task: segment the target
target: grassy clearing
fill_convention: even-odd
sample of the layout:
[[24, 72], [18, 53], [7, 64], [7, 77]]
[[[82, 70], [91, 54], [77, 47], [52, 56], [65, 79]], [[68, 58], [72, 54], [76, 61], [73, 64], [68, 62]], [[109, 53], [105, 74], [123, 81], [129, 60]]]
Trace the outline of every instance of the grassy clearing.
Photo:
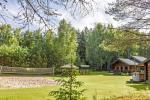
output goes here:
[[130, 94], [117, 97], [115, 96], [109, 97], [109, 99], [107, 98], [103, 99], [106, 100], [149, 100], [150, 98], [150, 91], [143, 91], [141, 92], [142, 91], [138, 92], [130, 93]]
[[0, 90], [0, 100], [48, 100], [48, 99], [52, 100], [53, 99], [48, 96], [49, 91], [56, 89], [58, 87], [45, 87], [43, 88], [37, 88], [23, 89], [12, 89], [4, 90]]
[[[150, 85], [146, 84], [127, 84], [126, 81], [130, 80], [131, 77], [129, 76], [119, 76], [113, 75], [109, 73], [105, 72], [98, 72], [94, 73], [90, 74], [92, 75], [88, 75], [78, 76], [78, 80], [80, 80], [84, 82], [85, 83], [83, 88], [85, 88], [88, 90], [85, 92], [85, 96], [86, 96], [88, 100], [92, 100], [94, 95], [99, 99], [106, 98], [112, 96], [118, 96], [127, 95], [131, 93], [136, 91], [140, 91], [150, 89]], [[54, 90], [58, 88], [57, 86], [53, 86], [49, 87], [36, 88], [24, 89], [10, 89], [0, 90], [0, 100], [53, 100], [53, 98], [49, 96], [48, 95], [49, 91]], [[52, 79], [56, 79], [59, 77], [49, 77]]]
[[80, 76], [79, 79], [80, 80], [85, 82], [85, 86], [84, 87], [88, 90], [85, 92], [86, 98], [87, 96], [89, 100], [92, 100], [93, 96], [96, 95], [98, 96], [96, 97], [101, 99], [105, 97], [117, 95], [118, 96], [127, 94], [130, 91], [134, 91], [134, 89], [129, 87], [129, 86], [126, 85], [126, 81], [127, 81], [131, 78], [128, 76], [115, 76], [110, 74], [102, 73], [103, 74], [96, 75], [84, 76]]

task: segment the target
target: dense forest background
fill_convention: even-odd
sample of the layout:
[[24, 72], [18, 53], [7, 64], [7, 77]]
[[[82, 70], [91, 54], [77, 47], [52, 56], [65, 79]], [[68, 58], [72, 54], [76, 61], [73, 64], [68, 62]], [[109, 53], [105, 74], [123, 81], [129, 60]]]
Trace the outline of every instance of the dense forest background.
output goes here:
[[[20, 29], [15, 28], [17, 29], [12, 28], [12, 26], [8, 25], [4, 25], [0, 26], [0, 65], [6, 66], [23, 67], [44, 67], [42, 68], [51, 67], [58, 67], [62, 65], [67, 64], [70, 62], [70, 57], [73, 57], [73, 63], [78, 66], [78, 65], [85, 64], [89, 64], [92, 68], [96, 68], [100, 70], [109, 70], [110, 68], [111, 62], [119, 57], [129, 57], [132, 55], [137, 55], [141, 56], [150, 57], [150, 42], [147, 37], [141, 37], [141, 34], [145, 34], [144, 33], [136, 31], [130, 30], [127, 31], [119, 29], [115, 29], [112, 25], [105, 26], [100, 23], [97, 23], [94, 28], [90, 28], [84, 27], [86, 28], [82, 31], [77, 30], [64, 20], [62, 20], [59, 24], [58, 31], [54, 33], [52, 30], [49, 30], [44, 32], [39, 29], [40, 30], [32, 31], [23, 31]], [[68, 52], [72, 50], [72, 53]]]

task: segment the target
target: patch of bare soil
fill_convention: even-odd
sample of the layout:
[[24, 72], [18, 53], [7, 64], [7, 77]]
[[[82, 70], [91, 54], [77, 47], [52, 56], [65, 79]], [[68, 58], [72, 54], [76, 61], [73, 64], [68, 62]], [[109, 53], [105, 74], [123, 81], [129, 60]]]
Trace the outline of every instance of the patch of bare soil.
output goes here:
[[36, 87], [51, 86], [56, 85], [56, 82], [53, 80], [47, 79], [43, 77], [0, 77], [0, 88], [31, 88]]

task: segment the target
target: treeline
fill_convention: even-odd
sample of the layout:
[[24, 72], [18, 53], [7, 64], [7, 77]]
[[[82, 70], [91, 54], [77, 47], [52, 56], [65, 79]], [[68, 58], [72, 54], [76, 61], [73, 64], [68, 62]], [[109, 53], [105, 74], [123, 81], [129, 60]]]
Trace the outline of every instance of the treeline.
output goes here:
[[[110, 65], [112, 61], [118, 57], [122, 56], [125, 57], [129, 56], [129, 54], [134, 55], [150, 56], [150, 49], [149, 42], [145, 40], [142, 42], [138, 39], [142, 39], [141, 38], [139, 34], [143, 34], [144, 33], [136, 32], [132, 31], [132, 32], [126, 32], [121, 30], [115, 29], [110, 25], [109, 26], [105, 26], [101, 24], [96, 24], [94, 28], [90, 29], [86, 28], [82, 31], [81, 32], [76, 30], [68, 23], [64, 20], [60, 21], [57, 34], [55, 34], [50, 30], [43, 32], [39, 30], [33, 32], [29, 31], [24, 32], [19, 29], [14, 29], [9, 25], [4, 25], [0, 26], [0, 65], [8, 66], [23, 67], [58, 67], [65, 64], [70, 64], [68, 63], [72, 62], [76, 65], [84, 64], [88, 64], [92, 67], [96, 67], [100, 69], [110, 69]], [[131, 33], [133, 32], [137, 34], [135, 34]]]
[[0, 27], [0, 61], [1, 65], [7, 66], [26, 67], [55, 67], [69, 63], [70, 63], [70, 58], [71, 58], [73, 63], [77, 62], [76, 61], [77, 41], [77, 37], [76, 30], [69, 24], [64, 20], [62, 20], [59, 25], [58, 29], [58, 33], [56, 36], [51, 30], [45, 31], [47, 32], [42, 32], [39, 30], [33, 32], [29, 31], [23, 32], [22, 31], [18, 29], [14, 29], [9, 25], [4, 25]]
[[127, 58], [132, 56], [133, 55], [137, 55], [146, 57], [150, 57], [150, 39], [149, 37], [145, 35], [145, 33], [140, 32], [132, 30], [126, 30], [113, 28], [113, 26], [111, 25], [105, 26], [99, 23], [98, 24], [97, 23], [93, 29], [90, 29], [86, 28], [81, 32], [79, 33], [78, 38], [78, 44], [79, 42], [78, 51], [78, 55], [79, 53], [81, 63], [85, 63], [90, 65], [100, 70], [109, 70], [111, 66], [112, 61], [113, 61], [119, 57], [123, 57]]

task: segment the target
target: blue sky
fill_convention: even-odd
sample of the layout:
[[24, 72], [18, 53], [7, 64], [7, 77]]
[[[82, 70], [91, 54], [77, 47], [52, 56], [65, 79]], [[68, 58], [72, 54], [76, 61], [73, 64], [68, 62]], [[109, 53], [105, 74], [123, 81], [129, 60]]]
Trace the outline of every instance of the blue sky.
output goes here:
[[[110, 16], [106, 14], [105, 13], [105, 9], [106, 9], [108, 5], [107, 3], [109, 3], [114, 1], [116, 0], [94, 0], [96, 1], [96, 5], [94, 7], [94, 12], [93, 10], [90, 14], [83, 17], [79, 17], [78, 15], [75, 15], [76, 19], [73, 18], [68, 11], [64, 10], [61, 10], [61, 8], [58, 8], [62, 15], [57, 17], [58, 21], [56, 23], [58, 24], [59, 21], [64, 18], [65, 19], [73, 25], [71, 26], [73, 26], [77, 29], [82, 30], [85, 26], [86, 28], [86, 26], [90, 28], [94, 27], [95, 23], [98, 23], [99, 22], [103, 24], [114, 24], [112, 25], [116, 27], [119, 26], [119, 23], [113, 20], [112, 16]], [[16, 15], [18, 12], [18, 8], [19, 10], [18, 4], [16, 0], [8, 0], [8, 2], [9, 2], [7, 6], [8, 10], [12, 15]], [[12, 24], [14, 27], [18, 27], [18, 23], [17, 25], [16, 22], [12, 19], [14, 18], [10, 19], [12, 18], [9, 19], [8, 17], [7, 22], [8, 24]], [[37, 26], [40, 24], [34, 23], [35, 26]]]

